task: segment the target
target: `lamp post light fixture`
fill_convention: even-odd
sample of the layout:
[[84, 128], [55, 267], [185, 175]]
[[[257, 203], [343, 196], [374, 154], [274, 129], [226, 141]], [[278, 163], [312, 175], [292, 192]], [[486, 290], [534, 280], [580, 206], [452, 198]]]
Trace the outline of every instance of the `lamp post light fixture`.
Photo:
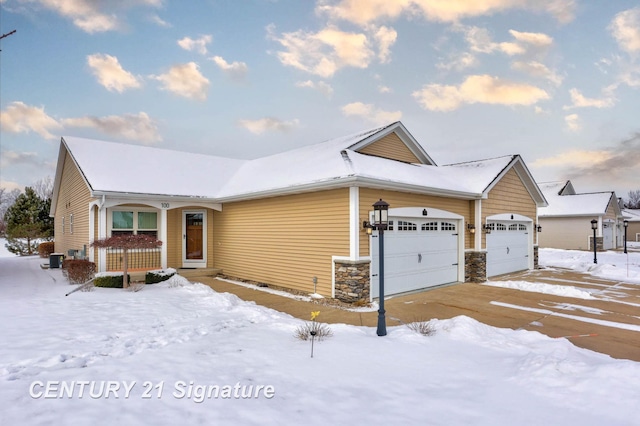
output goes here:
[[593, 242], [594, 260], [594, 264], [597, 264], [597, 250], [596, 235], [596, 231], [598, 226], [598, 222], [596, 219], [592, 219], [594, 220], [591, 220], [591, 227], [593, 231]]
[[623, 222], [624, 228], [624, 252], [625, 254], [628, 253], [627, 250], [627, 236], [628, 220], [624, 220]]
[[386, 323], [384, 303], [384, 241], [383, 243], [384, 230], [387, 229], [388, 221], [388, 212], [389, 204], [381, 199], [373, 204], [374, 212], [374, 216], [373, 227], [378, 230], [379, 242], [379, 304], [377, 330], [377, 336], [384, 336], [387, 334], [386, 327]]

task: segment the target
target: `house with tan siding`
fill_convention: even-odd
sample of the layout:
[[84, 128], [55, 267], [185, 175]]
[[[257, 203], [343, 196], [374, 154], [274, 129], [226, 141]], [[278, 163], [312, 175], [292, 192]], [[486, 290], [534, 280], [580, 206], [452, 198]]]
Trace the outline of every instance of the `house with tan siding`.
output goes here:
[[385, 126], [253, 160], [242, 160], [70, 137], [61, 139], [51, 212], [55, 220], [56, 251], [87, 258], [96, 263], [99, 271], [121, 270], [121, 253], [91, 249], [92, 240], [122, 233], [146, 233], [163, 241], [161, 248], [132, 254], [133, 269], [200, 268], [243, 279], [349, 301], [377, 298], [378, 232], [368, 233], [364, 223], [372, 220], [374, 202], [383, 199], [389, 203], [389, 228], [385, 233], [385, 294], [396, 294], [462, 281], [485, 281], [487, 277], [536, 267], [538, 208], [547, 205], [544, 197], [519, 154], [479, 161], [438, 166], [400, 121]]
[[582, 250], [593, 250], [593, 232], [591, 221], [597, 219], [596, 238], [596, 250], [608, 250], [622, 247], [624, 231], [623, 224], [623, 216], [615, 192], [577, 193], [570, 180], [540, 183], [539, 185], [548, 202], [548, 206], [540, 208], [538, 213], [543, 232], [539, 235], [539, 246], [545, 248], [571, 249]]

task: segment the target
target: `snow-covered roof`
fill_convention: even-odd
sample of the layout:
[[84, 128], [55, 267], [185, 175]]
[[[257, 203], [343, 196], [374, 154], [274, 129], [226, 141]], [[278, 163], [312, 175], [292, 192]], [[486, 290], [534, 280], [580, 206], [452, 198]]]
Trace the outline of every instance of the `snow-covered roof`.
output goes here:
[[[546, 217], [589, 216], [601, 216], [605, 214], [612, 199], [617, 200], [614, 192], [612, 191], [589, 193], [576, 193], [576, 192], [570, 180], [561, 180], [563, 181], [544, 182], [538, 184], [549, 204], [547, 207], [540, 208], [538, 212], [539, 217]], [[618, 204], [614, 202], [614, 209]]]
[[545, 193], [545, 198], [547, 198], [549, 205], [539, 209], [538, 213], [539, 217], [566, 216], [600, 216], [605, 214], [612, 198], [615, 196], [613, 192], [600, 192], [596, 193], [589, 193], [569, 195], [561, 195], [549, 193]]
[[125, 144], [64, 136], [63, 141], [89, 186], [95, 194], [106, 193], [148, 194], [158, 195], [213, 198], [246, 160], [239, 160], [208, 155], [175, 151], [145, 146]]
[[627, 220], [630, 222], [640, 222], [640, 209], [623, 209], [622, 212], [623, 217], [624, 216], [625, 220]]
[[[400, 122], [288, 151], [252, 160], [242, 160], [141, 146], [69, 137], [63, 137], [61, 151], [66, 148], [82, 173], [94, 196], [103, 194], [154, 195], [203, 198], [215, 202], [222, 202], [317, 189], [347, 186], [357, 181], [371, 187], [408, 190], [420, 193], [449, 196], [467, 199], [481, 198], [506, 169], [515, 164], [529, 174], [519, 156], [510, 156], [438, 167]], [[356, 152], [393, 131], [397, 133], [424, 164], [411, 164]], [[541, 194], [536, 199], [545, 202]], [[537, 186], [529, 175], [532, 186]]]

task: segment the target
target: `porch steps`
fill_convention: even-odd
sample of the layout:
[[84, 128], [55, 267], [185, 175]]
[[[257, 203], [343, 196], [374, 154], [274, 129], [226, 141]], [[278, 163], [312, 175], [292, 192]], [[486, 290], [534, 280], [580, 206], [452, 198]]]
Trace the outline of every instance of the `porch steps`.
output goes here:
[[180, 268], [176, 270], [178, 274], [188, 279], [191, 278], [206, 276], [208, 277], [215, 276], [222, 272], [222, 269], [214, 268]]

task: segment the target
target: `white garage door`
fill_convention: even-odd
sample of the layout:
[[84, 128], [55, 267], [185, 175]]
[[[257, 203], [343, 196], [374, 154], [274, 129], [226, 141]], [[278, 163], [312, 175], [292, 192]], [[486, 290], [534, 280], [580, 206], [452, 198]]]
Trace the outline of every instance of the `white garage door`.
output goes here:
[[489, 221], [488, 225], [492, 232], [486, 235], [487, 259], [487, 276], [489, 277], [528, 269], [529, 263], [529, 236], [526, 223], [522, 222], [498, 222]]
[[[458, 235], [459, 221], [450, 219], [425, 219], [390, 217], [389, 229], [384, 232], [384, 276], [385, 296], [421, 289], [458, 281]], [[376, 231], [371, 239], [372, 256], [371, 271], [371, 291], [372, 297], [379, 297], [379, 238]]]
[[613, 222], [605, 221], [607, 222], [603, 222], [603, 247], [605, 250], [614, 249], [614, 236], [615, 228]]

